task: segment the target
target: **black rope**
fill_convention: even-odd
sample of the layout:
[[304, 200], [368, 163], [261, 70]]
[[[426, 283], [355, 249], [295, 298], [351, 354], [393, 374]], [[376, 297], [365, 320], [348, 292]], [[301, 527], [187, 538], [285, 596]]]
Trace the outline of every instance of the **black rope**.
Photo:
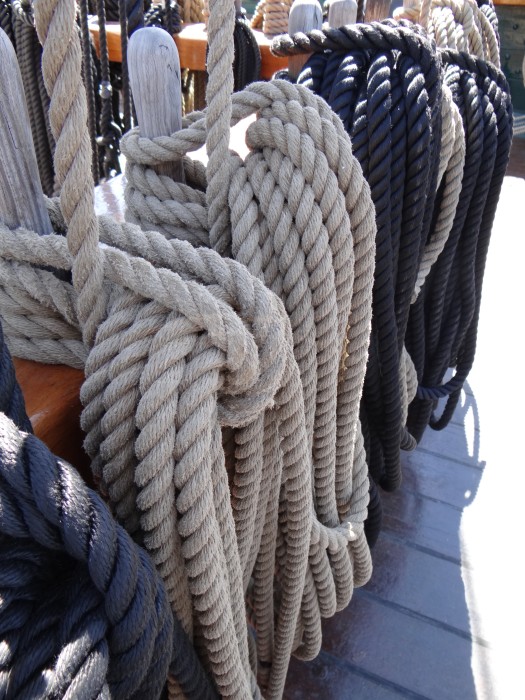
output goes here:
[[[407, 346], [415, 364], [419, 379], [418, 394], [409, 411], [409, 427], [419, 442], [427, 425], [437, 430], [445, 427], [449, 422], [460, 398], [462, 388], [474, 362], [483, 277], [493, 221], [509, 156], [512, 136], [512, 109], [508, 84], [504, 74], [491, 64], [463, 53], [443, 49], [441, 53], [445, 68], [445, 81], [449, 86], [462, 118], [466, 137], [466, 159], [460, 197], [452, 229], [443, 252], [431, 272], [420, 297], [411, 310]], [[439, 418], [435, 413], [439, 399], [446, 399], [445, 406]], [[446, 375], [453, 368], [452, 378]]]
[[100, 83], [98, 88], [101, 107], [100, 112], [99, 134], [96, 139], [97, 144], [100, 148], [103, 155], [102, 169], [105, 177], [109, 178], [121, 172], [119, 157], [120, 150], [119, 145], [122, 132], [114, 117], [114, 94], [107, 42], [105, 6], [104, 0], [97, 0], [97, 7], [99, 34], [100, 71]]
[[12, 9], [13, 31], [15, 39], [15, 46], [24, 88], [40, 179], [43, 191], [47, 195], [51, 197], [54, 193], [54, 167], [53, 162], [54, 140], [48, 127], [48, 118], [49, 98], [43, 84], [41, 68], [41, 57], [42, 49], [35, 29], [31, 4], [25, 0], [13, 0]]
[[13, 28], [12, 9], [12, 5], [11, 0], [0, 0], [0, 27], [5, 33], [11, 41], [16, 50], [15, 38]]
[[275, 39], [271, 50], [280, 55], [294, 54], [298, 48], [314, 51], [297, 80], [324, 98], [341, 119], [351, 137], [353, 151], [369, 184], [376, 209], [377, 233], [372, 332], [361, 407], [361, 421], [366, 426], [365, 443], [370, 472], [374, 481], [387, 490], [394, 490], [401, 482], [400, 449], [413, 449], [416, 443], [404, 427], [400, 383], [400, 368], [412, 294], [423, 250], [431, 228], [441, 137], [441, 63], [434, 46], [419, 32], [413, 31], [408, 25], [388, 20], [380, 23], [360, 24]]
[[92, 171], [94, 182], [97, 185], [99, 181], [99, 163], [98, 148], [96, 139], [97, 135], [97, 115], [95, 91], [94, 76], [94, 70], [91, 37], [89, 30], [88, 17], [89, 10], [88, 5], [88, 0], [79, 0], [82, 51], [83, 61], [83, 80], [85, 85], [88, 109], [88, 130], [92, 147]]
[[89, 488], [70, 465], [53, 455], [41, 441], [34, 436], [0, 322], [0, 642], [3, 646], [0, 662], [0, 696], [5, 699], [67, 696], [89, 698], [159, 698], [163, 693], [168, 669], [188, 698], [211, 700], [217, 695], [180, 623], [173, 617], [164, 587], [148, 556], [114, 520], [100, 496]]
[[234, 38], [234, 92], [239, 91], [251, 83], [260, 79], [261, 65], [261, 56], [259, 46], [257, 41], [244, 12], [235, 17]]
[[195, 650], [180, 624], [172, 615], [164, 586], [149, 557], [116, 522], [99, 495], [87, 487], [78, 474], [70, 465], [54, 456], [38, 438], [22, 431], [4, 414], [0, 414], [0, 636], [4, 648], [0, 660], [0, 696], [7, 699], [53, 697], [156, 699], [163, 695], [169, 670], [187, 698], [211, 700], [217, 696], [197, 657]]

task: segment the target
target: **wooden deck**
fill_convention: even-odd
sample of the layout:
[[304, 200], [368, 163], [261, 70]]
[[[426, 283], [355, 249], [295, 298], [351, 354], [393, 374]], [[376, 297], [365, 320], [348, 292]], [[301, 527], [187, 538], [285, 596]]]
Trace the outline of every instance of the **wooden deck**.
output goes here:
[[521, 441], [524, 433], [523, 414], [519, 407], [525, 386], [521, 362], [522, 358], [525, 240], [525, 139], [516, 139], [493, 230], [485, 276], [476, 361], [452, 423], [442, 432], [427, 431], [416, 451], [403, 455], [404, 481], [398, 492], [383, 495], [385, 525], [374, 551], [374, 573], [368, 585], [356, 591], [348, 609], [325, 622], [322, 652], [314, 662], [291, 662], [285, 694], [285, 700], [517, 700], [525, 697], [522, 658], [525, 618], [523, 558], [525, 462]]

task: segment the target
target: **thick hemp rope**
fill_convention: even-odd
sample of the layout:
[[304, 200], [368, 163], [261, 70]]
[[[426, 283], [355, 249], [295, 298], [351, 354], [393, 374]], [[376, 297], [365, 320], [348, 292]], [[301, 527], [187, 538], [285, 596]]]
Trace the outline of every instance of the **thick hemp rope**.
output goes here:
[[292, 4], [292, 0], [260, 0], [255, 8], [251, 21], [252, 28], [257, 29], [261, 29], [265, 35], [270, 36], [279, 35], [288, 31], [288, 21], [290, 8]]
[[500, 69], [500, 46], [497, 19], [492, 0], [479, 4], [474, 0], [418, 0], [409, 0], [407, 6], [397, 8], [394, 12], [394, 19], [406, 19], [421, 24], [431, 38], [435, 40], [438, 47], [469, 53], [492, 63]]
[[[319, 652], [322, 618], [347, 605], [355, 585], [363, 585], [371, 574], [370, 556], [363, 529], [368, 499], [368, 479], [358, 415], [369, 338], [375, 231], [372, 200], [343, 126], [327, 105], [305, 88], [285, 84], [258, 84], [232, 97], [233, 30], [234, 12], [230, 3], [212, 5], [208, 28], [210, 40], [207, 110], [186, 120], [187, 128], [172, 137], [176, 152], [207, 145], [208, 168], [187, 165], [188, 181], [205, 183], [205, 193], [185, 185], [187, 218], [200, 216], [209, 246], [247, 260], [253, 254], [251, 240], [233, 199], [229, 180], [234, 177], [241, 197], [254, 185], [267, 201], [289, 200], [276, 221], [261, 215], [256, 245], [280, 244], [279, 266], [256, 254], [249, 265], [271, 286], [281, 287], [288, 312], [275, 294], [243, 265], [160, 234], [94, 217], [89, 181], [89, 144], [82, 129], [85, 113], [70, 6], [62, 0], [38, 6], [37, 26], [44, 43], [44, 72], [61, 161], [61, 206], [68, 235], [41, 238], [30, 232], [0, 230], [4, 275], [28, 266], [39, 282], [51, 283], [36, 266], [72, 269], [73, 289], [61, 282], [55, 296], [70, 302], [70, 321], [78, 339], [80, 326], [86, 351], [83, 422], [95, 470], [119, 517], [149, 549], [167, 585], [171, 601], [223, 697], [281, 697], [291, 652], [310, 657]], [[249, 134], [255, 154], [245, 168], [228, 151], [230, 121], [258, 110], [259, 119]], [[296, 265], [277, 236], [291, 218], [289, 239], [299, 245]], [[255, 644], [246, 620], [244, 593], [256, 631]], [[312, 326], [318, 359], [303, 335]], [[289, 175], [275, 187], [276, 166]], [[256, 459], [249, 459], [253, 445], [263, 445]], [[294, 352], [304, 348], [300, 371]], [[65, 313], [55, 300], [55, 321]], [[332, 283], [324, 286], [316, 263]], [[254, 514], [243, 504], [257, 503]], [[248, 218], [255, 210], [246, 199]], [[314, 398], [305, 410], [304, 395]]]
[[[389, 490], [396, 488], [401, 480], [400, 449], [414, 448], [415, 442], [404, 429], [409, 401], [416, 386], [410, 375], [413, 369], [404, 349], [404, 341], [410, 305], [450, 229], [454, 183], [449, 186], [447, 217], [443, 213], [437, 232], [431, 232], [432, 214], [440, 171], [442, 102], [440, 62], [432, 45], [408, 27], [388, 21], [279, 37], [274, 40], [271, 51], [280, 55], [289, 55], [299, 50], [315, 51], [297, 80], [325, 99], [342, 120], [352, 139], [353, 150], [370, 185], [376, 211], [377, 232], [372, 335], [361, 409], [370, 472], [375, 482]], [[455, 172], [455, 183], [461, 162]]]
[[[505, 75], [493, 65], [464, 53], [444, 49], [442, 56], [445, 66], [445, 81], [461, 114], [466, 142], [466, 158], [460, 196], [452, 228], [443, 251], [433, 268], [420, 296], [412, 308], [407, 337], [407, 346], [414, 361], [419, 381], [417, 396], [410, 407], [408, 423], [411, 431], [419, 441], [427, 425], [438, 430], [446, 427], [451, 418], [474, 360], [484, 268], [497, 204], [509, 156], [512, 133], [512, 109], [509, 88]], [[443, 398], [447, 401], [440, 417], [434, 415], [438, 400]], [[446, 376], [449, 368], [455, 368], [451, 378]]]

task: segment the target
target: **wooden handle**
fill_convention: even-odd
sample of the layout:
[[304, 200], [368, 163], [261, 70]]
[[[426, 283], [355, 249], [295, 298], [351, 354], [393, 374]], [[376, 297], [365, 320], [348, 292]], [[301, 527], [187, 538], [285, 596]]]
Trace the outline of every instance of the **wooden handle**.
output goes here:
[[[137, 29], [130, 38], [128, 48], [128, 60], [130, 84], [141, 134], [148, 138], [171, 135], [182, 128], [181, 74], [178, 50], [172, 37], [164, 29], [152, 27]], [[183, 164], [180, 160], [159, 165], [155, 169], [159, 175], [166, 175], [179, 182], [184, 182]]]
[[332, 28], [338, 28], [350, 24], [356, 23], [357, 17], [357, 4], [356, 0], [331, 0], [329, 5], [328, 14], [328, 25]]
[[[320, 29], [322, 25], [322, 9], [318, 0], [294, 0], [289, 12], [288, 27], [288, 33], [292, 35], [298, 32], [306, 33], [314, 29]], [[304, 54], [296, 56], [290, 56], [288, 62], [288, 71], [291, 78], [296, 79], [308, 58], [309, 54]]]
[[51, 234], [53, 230], [45, 203], [39, 175], [29, 117], [19, 66], [13, 46], [4, 31], [0, 29], [0, 220], [11, 229], [21, 226], [37, 232], [41, 235]]

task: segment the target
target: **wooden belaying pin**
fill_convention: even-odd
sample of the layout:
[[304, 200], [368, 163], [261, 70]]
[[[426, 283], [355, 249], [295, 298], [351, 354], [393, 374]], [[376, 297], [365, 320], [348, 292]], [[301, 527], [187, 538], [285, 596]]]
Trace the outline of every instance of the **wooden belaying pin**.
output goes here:
[[[290, 36], [299, 32], [306, 33], [314, 29], [320, 29], [322, 26], [322, 9], [318, 0], [294, 0], [289, 12], [288, 25], [288, 32]], [[288, 62], [288, 72], [293, 81], [297, 78], [305, 62], [307, 61], [309, 54], [300, 54], [302, 55], [290, 56]]]
[[45, 202], [40, 179], [29, 117], [22, 79], [16, 55], [10, 40], [0, 27], [0, 213], [0, 220], [9, 228], [25, 227], [42, 235], [52, 234], [53, 230]]
[[328, 11], [328, 24], [330, 28], [338, 28], [347, 25], [356, 23], [357, 15], [357, 4], [356, 0], [330, 0]]
[[[168, 136], [180, 130], [182, 125], [181, 76], [179, 54], [174, 40], [164, 29], [153, 27], [137, 29], [130, 38], [128, 48], [128, 60], [130, 83], [141, 135], [150, 138], [161, 136]], [[176, 160], [158, 165], [154, 170], [160, 175], [166, 175], [179, 182], [185, 182], [182, 160]]]

